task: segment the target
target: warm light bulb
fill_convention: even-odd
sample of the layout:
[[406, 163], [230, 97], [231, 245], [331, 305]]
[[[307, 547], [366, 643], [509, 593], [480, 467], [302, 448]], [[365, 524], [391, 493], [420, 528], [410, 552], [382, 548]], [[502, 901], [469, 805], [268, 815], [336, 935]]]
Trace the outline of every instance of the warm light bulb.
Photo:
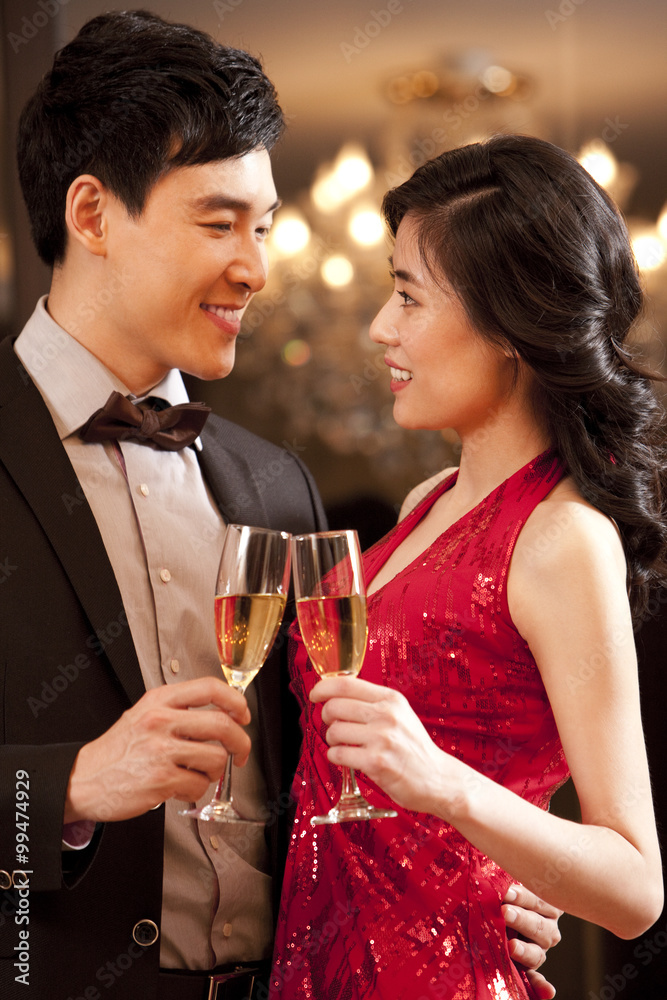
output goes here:
[[613, 182], [617, 174], [617, 162], [611, 151], [601, 142], [595, 141], [586, 145], [580, 152], [578, 159], [581, 164], [599, 185], [606, 188]]
[[657, 222], [657, 226], [658, 232], [662, 239], [667, 242], [667, 203], [663, 208]]
[[323, 279], [328, 286], [338, 288], [349, 284], [353, 277], [354, 273], [353, 267], [349, 259], [341, 255], [336, 255], [329, 258], [322, 264], [321, 273]]
[[271, 243], [274, 248], [286, 256], [294, 255], [306, 247], [310, 238], [310, 230], [306, 222], [296, 213], [284, 214], [274, 224], [271, 235]]
[[353, 145], [346, 145], [340, 152], [335, 164], [334, 171], [336, 178], [342, 189], [350, 195], [362, 190], [370, 183], [373, 173], [371, 164], [364, 150], [360, 147]]
[[373, 170], [365, 151], [359, 146], [348, 144], [342, 148], [333, 167], [328, 165], [320, 169], [319, 175], [311, 188], [311, 197], [318, 210], [327, 213], [334, 211], [358, 192], [366, 188], [373, 178]]
[[491, 93], [501, 95], [508, 95], [516, 88], [516, 81], [512, 73], [505, 68], [497, 65], [493, 65], [487, 67], [482, 74], [481, 81], [486, 89]]
[[311, 197], [316, 207], [321, 211], [327, 213], [335, 211], [342, 203], [346, 199], [347, 195], [334, 172], [329, 172], [321, 175], [315, 182], [311, 190]]
[[658, 236], [646, 234], [636, 237], [632, 242], [632, 248], [639, 268], [643, 271], [650, 271], [655, 270], [662, 266], [667, 256], [664, 244]]
[[359, 244], [363, 246], [370, 246], [375, 245], [382, 240], [384, 233], [382, 218], [378, 212], [373, 210], [361, 210], [354, 213], [351, 218], [349, 224], [349, 231], [352, 238]]

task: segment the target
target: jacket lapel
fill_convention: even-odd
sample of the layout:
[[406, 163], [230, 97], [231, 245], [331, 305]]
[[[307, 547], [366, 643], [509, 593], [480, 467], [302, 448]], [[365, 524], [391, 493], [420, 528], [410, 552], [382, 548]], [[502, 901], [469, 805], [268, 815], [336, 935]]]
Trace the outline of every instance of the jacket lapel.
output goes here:
[[[122, 599], [96, 523], [63, 447], [44, 401], [14, 352], [11, 341], [7, 339], [0, 344], [0, 458], [38, 520], [63, 567], [91, 624], [93, 632], [97, 633], [124, 616]], [[106, 655], [131, 701], [136, 701], [145, 690], [129, 628], [125, 628], [106, 650]]]
[[252, 465], [234, 448], [227, 448], [218, 439], [207, 423], [202, 432], [203, 450], [197, 453], [205, 477], [223, 517], [227, 523], [239, 523], [262, 527], [272, 527], [261, 490], [257, 489], [253, 482], [254, 478]]

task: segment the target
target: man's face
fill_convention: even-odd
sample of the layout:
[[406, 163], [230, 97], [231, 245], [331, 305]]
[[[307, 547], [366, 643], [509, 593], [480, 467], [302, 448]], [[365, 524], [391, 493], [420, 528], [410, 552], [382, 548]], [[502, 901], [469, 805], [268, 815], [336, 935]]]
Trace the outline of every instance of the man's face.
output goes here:
[[111, 273], [124, 274], [123, 289], [114, 296], [105, 313], [105, 363], [136, 393], [152, 387], [173, 367], [203, 379], [225, 377], [232, 369], [241, 318], [253, 294], [264, 286], [267, 274], [266, 239], [278, 203], [268, 153], [260, 148], [238, 158], [174, 169], [159, 180], [151, 191], [140, 218], [130, 218], [121, 202], [111, 197], [107, 213], [108, 231], [106, 261]]

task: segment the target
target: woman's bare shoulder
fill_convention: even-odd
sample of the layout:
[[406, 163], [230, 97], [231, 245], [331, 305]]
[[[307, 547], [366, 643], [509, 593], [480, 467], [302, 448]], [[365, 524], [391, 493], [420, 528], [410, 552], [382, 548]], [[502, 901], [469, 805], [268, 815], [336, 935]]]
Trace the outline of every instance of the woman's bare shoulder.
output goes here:
[[614, 521], [583, 498], [571, 477], [565, 477], [532, 512], [518, 538], [512, 565], [528, 576], [572, 568], [574, 564], [580, 566], [603, 563], [624, 575], [625, 571], [625, 558], [620, 534]]
[[457, 471], [457, 467], [451, 467], [440, 471], [416, 486], [408, 493], [401, 507], [398, 520], [400, 521], [417, 506], [417, 504], [435, 488], [442, 481]]

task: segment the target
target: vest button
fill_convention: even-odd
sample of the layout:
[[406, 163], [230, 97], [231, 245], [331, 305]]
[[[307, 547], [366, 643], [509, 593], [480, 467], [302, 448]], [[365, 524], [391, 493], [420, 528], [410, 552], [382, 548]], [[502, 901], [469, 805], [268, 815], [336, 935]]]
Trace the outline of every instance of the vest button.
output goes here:
[[135, 942], [142, 947], [148, 947], [154, 944], [157, 940], [159, 936], [159, 929], [156, 923], [149, 919], [143, 919], [136, 923], [132, 931], [132, 936]]

